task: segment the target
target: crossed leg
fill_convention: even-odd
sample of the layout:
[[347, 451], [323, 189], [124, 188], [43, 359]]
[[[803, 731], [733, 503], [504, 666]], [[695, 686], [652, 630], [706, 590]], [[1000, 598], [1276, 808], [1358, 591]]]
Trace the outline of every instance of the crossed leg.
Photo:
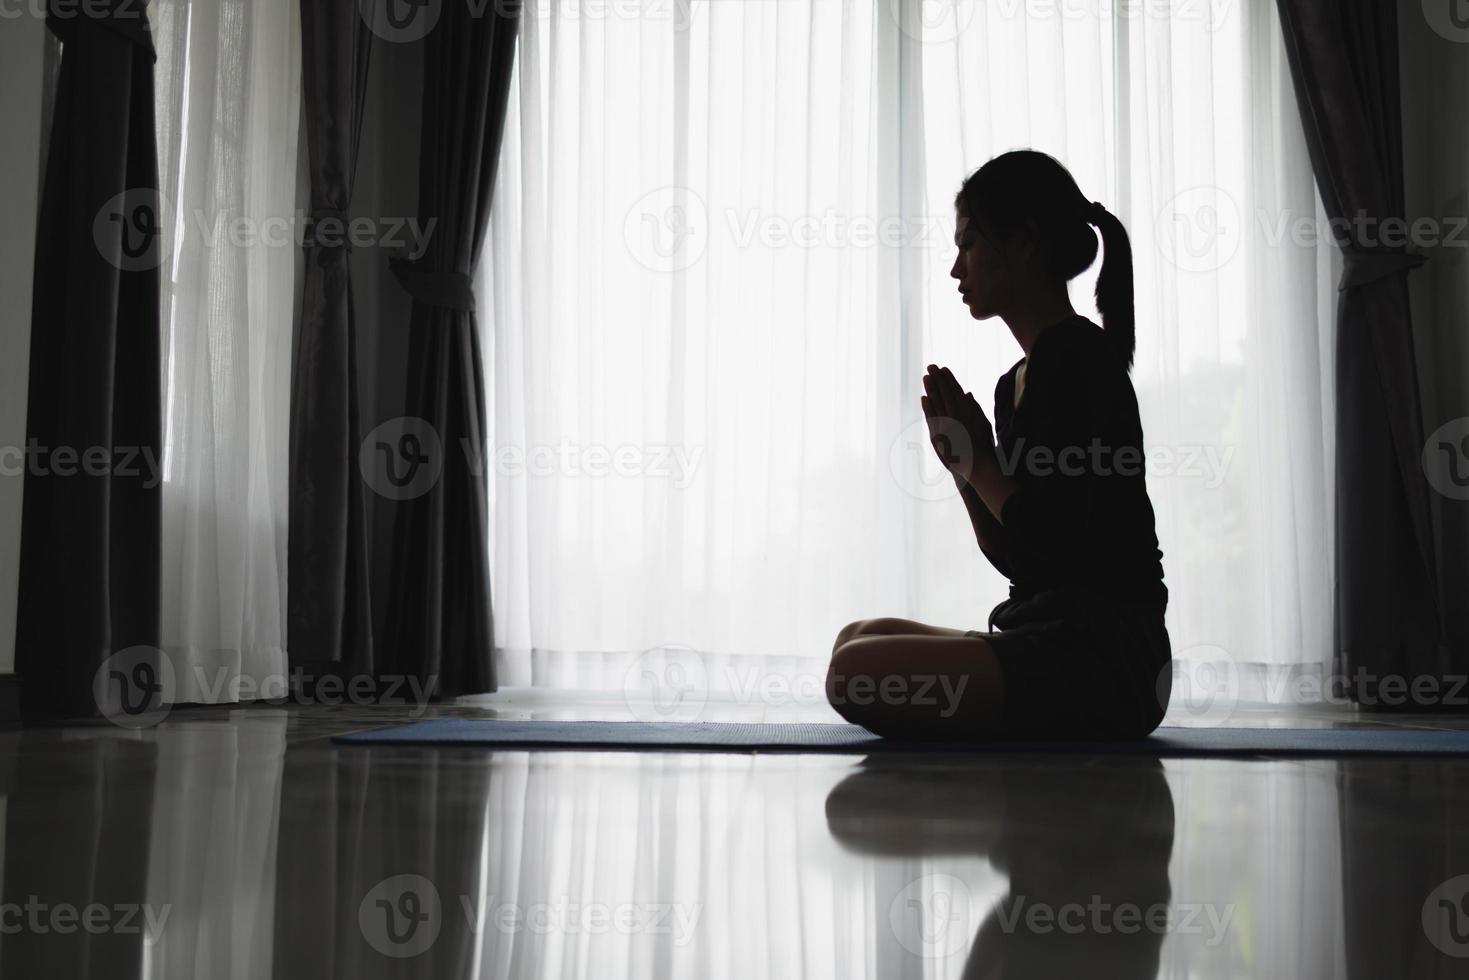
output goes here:
[[992, 645], [983, 638], [967, 636], [964, 631], [895, 618], [854, 621], [838, 633], [827, 678], [827, 699], [844, 718], [884, 737], [912, 739], [985, 737], [999, 732], [1004, 700], [1002, 676]]

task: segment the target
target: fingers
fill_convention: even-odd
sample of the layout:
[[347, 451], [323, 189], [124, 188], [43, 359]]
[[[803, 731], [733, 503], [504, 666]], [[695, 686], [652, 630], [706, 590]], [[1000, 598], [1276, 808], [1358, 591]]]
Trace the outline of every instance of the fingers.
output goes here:
[[931, 373], [925, 375], [923, 382], [929, 404], [938, 415], [945, 416], [950, 414], [950, 408], [946, 394], [940, 385], [936, 376]]
[[965, 391], [949, 369], [930, 364], [924, 378], [924, 386], [928, 394], [929, 404], [941, 415], [958, 418], [958, 413], [978, 404], [971, 393]]
[[957, 380], [949, 368], [946, 366], [941, 369], [941, 375], [951, 392], [951, 399], [970, 395]]

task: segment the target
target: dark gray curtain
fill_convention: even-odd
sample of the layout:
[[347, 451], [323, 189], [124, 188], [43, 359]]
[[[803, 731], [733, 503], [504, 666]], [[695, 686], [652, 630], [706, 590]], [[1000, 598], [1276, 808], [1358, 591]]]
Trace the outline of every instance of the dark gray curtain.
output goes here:
[[1427, 484], [1419, 461], [1423, 438], [1406, 274], [1425, 260], [1402, 249], [1381, 247], [1381, 221], [1405, 219], [1404, 207], [1397, 10], [1389, 0], [1342, 4], [1305, 0], [1277, 0], [1284, 38], [1314, 172], [1345, 263], [1339, 307], [1336, 359], [1336, 658], [1354, 698], [1377, 703], [1376, 681], [1386, 676], [1441, 676], [1455, 671], [1439, 641], [1443, 631], [1436, 586], [1437, 569]]
[[306, 245], [301, 316], [294, 340], [290, 415], [287, 645], [292, 667], [355, 674], [370, 672], [373, 666], [364, 485], [358, 470], [359, 427], [355, 324], [345, 223], [352, 194], [367, 77], [371, 35], [355, 4], [338, 0], [303, 0], [300, 5], [305, 128], [309, 166], [311, 232]]
[[161, 236], [154, 108], [154, 52], [145, 9], [140, 3], [96, 3], [81, 17], [75, 5], [52, 2], [46, 25], [62, 44], [38, 220], [29, 366], [27, 441], [37, 449], [25, 476], [18, 602], [17, 665], [26, 710], [94, 714], [93, 677], [107, 656], [134, 645], [157, 646], [159, 625], [161, 398], [159, 273]]
[[414, 299], [409, 327], [405, 415], [424, 420], [438, 438], [443, 469], [428, 491], [399, 503], [393, 541], [393, 605], [386, 620], [389, 648], [382, 659], [385, 672], [419, 675], [428, 689], [441, 696], [495, 691], [492, 656], [493, 632], [487, 547], [485, 396], [471, 279], [486, 235], [519, 21], [519, 2], [492, 4], [476, 14], [464, 0], [451, 0], [426, 42], [419, 186], [420, 223], [437, 222], [425, 253], [415, 261], [395, 260], [393, 270]]

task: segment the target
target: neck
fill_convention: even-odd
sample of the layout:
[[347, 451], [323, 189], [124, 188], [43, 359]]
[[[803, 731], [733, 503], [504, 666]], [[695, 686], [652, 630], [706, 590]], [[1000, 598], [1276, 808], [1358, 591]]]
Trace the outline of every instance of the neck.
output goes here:
[[1028, 359], [1036, 337], [1047, 327], [1077, 316], [1068, 294], [1063, 289], [1059, 294], [1048, 293], [1017, 302], [1001, 315]]

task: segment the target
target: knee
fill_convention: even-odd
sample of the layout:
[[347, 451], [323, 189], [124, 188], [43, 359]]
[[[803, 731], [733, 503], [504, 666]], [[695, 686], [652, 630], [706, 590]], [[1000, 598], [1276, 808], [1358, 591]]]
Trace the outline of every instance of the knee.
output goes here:
[[826, 680], [826, 691], [828, 702], [844, 717], [852, 719], [853, 698], [849, 696], [849, 686], [856, 680], [861, 685], [875, 685], [881, 674], [883, 665], [882, 640], [875, 636], [858, 631], [836, 649], [830, 662]]
[[858, 620], [847, 624], [838, 631], [833, 647], [833, 656], [849, 641], [864, 633], [872, 622], [871, 620]]
[[833, 647], [834, 654], [850, 641], [865, 636], [881, 636], [904, 632], [911, 625], [906, 621], [890, 617], [881, 617], [855, 621], [848, 624], [839, 631]]

